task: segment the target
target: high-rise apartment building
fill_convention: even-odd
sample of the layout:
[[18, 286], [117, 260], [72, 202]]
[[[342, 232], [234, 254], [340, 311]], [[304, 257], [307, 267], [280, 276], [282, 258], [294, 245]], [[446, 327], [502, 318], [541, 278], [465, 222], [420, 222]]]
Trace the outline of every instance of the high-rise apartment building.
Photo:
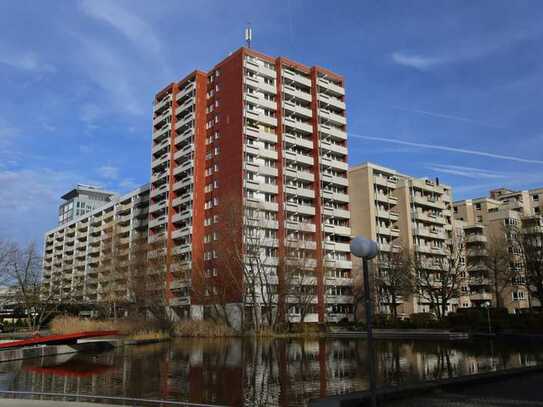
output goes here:
[[[518, 212], [504, 208], [484, 215], [485, 223], [477, 223], [465, 224], [464, 228], [466, 245], [466, 259], [469, 288], [469, 294], [470, 306], [475, 307], [499, 306], [513, 313], [530, 306], [523, 267], [522, 259], [519, 253], [506, 247], [507, 241], [507, 226], [522, 228], [522, 218]], [[501, 274], [495, 275], [494, 269], [501, 269]], [[507, 277], [510, 281], [502, 281]]]
[[[145, 185], [121, 197], [116, 197], [110, 202], [57, 227], [46, 233], [44, 243], [43, 268], [43, 283], [44, 295], [56, 300], [84, 304], [103, 302], [105, 296], [114, 296], [119, 298], [119, 302], [126, 300], [129, 291], [128, 280], [130, 273], [128, 269], [128, 261], [131, 249], [135, 243], [143, 238], [147, 241], [147, 232], [149, 193], [149, 186]], [[116, 270], [112, 270], [112, 250], [115, 251]]]
[[543, 215], [543, 188], [537, 188], [529, 190], [517, 191], [513, 191], [506, 188], [497, 188], [489, 192], [489, 197], [483, 197], [458, 201], [454, 203], [455, 218], [471, 223], [487, 223], [486, 218], [488, 214], [501, 209], [506, 209], [517, 212], [521, 216]]
[[[240, 48], [207, 72], [196, 71], [156, 93], [153, 110], [152, 155], [148, 208], [148, 243], [165, 243], [168, 299], [171, 310], [179, 317], [201, 318], [220, 302], [237, 322], [247, 307], [265, 312], [271, 307], [288, 321], [323, 322], [351, 318], [353, 299], [349, 242], [351, 237], [347, 169], [347, 143], [344, 81], [342, 77], [322, 67], [309, 67], [282, 57], [274, 58], [246, 48]], [[74, 253], [65, 253], [67, 240], [79, 239], [77, 230], [93, 234], [82, 223], [92, 224], [94, 213], [100, 213], [100, 219], [116, 207], [117, 202], [48, 233], [46, 239], [46, 273], [56, 266], [71, 270]], [[232, 247], [239, 253], [253, 252], [253, 257], [246, 256], [234, 271], [230, 264]], [[293, 264], [304, 264], [296, 273], [298, 285], [286, 292]], [[82, 268], [88, 269], [93, 254], [100, 254], [99, 246], [80, 259]], [[256, 279], [249, 273], [252, 261], [261, 264], [264, 273]], [[262, 237], [255, 257], [255, 236]], [[246, 293], [257, 285], [249, 302]], [[306, 296], [304, 308], [300, 300], [301, 295]]]
[[67, 223], [95, 209], [105, 205], [110, 202], [115, 198], [116, 194], [112, 192], [105, 191], [99, 187], [88, 185], [78, 184], [76, 187], [62, 196], [63, 201], [59, 207], [58, 216], [58, 223], [59, 225]]
[[[257, 209], [267, 222], [258, 222], [268, 239], [263, 243], [262, 253], [269, 261], [270, 273], [276, 277], [278, 291], [283, 278], [280, 260], [292, 241], [301, 241], [314, 261], [315, 299], [305, 321], [338, 320], [350, 316], [352, 300], [351, 286], [350, 235], [344, 83], [342, 77], [321, 67], [308, 67], [281, 57], [274, 58], [242, 47], [207, 72], [196, 71], [179, 81], [171, 84], [156, 95], [153, 118], [152, 173], [150, 199], [149, 240], [166, 239], [169, 256], [176, 256], [190, 265], [191, 277], [188, 281], [170, 277], [171, 303], [178, 313], [200, 318], [206, 305], [218, 301], [217, 294], [204, 288], [219, 279], [225, 266], [217, 241], [227, 239], [224, 228], [228, 212], [238, 207], [240, 216], [245, 216], [247, 207]], [[220, 300], [234, 305], [244, 302], [244, 276], [241, 270], [229, 277], [228, 290]], [[244, 238], [233, 236], [247, 233], [247, 227], [232, 231], [232, 244], [244, 244]], [[296, 320], [296, 305], [286, 304], [290, 320]], [[191, 284], [191, 290], [184, 289], [185, 284]]]
[[[384, 256], [391, 252], [403, 250], [416, 253], [428, 267], [432, 267], [433, 260], [444, 256], [444, 251], [453, 238], [453, 225], [451, 201], [451, 187], [429, 179], [418, 179], [385, 167], [370, 163], [366, 163], [349, 169], [349, 177], [352, 231], [354, 235], [360, 235], [378, 242], [380, 249]], [[402, 299], [398, 311], [399, 316], [405, 316], [419, 312], [431, 312], [429, 305], [423, 298], [415, 295]], [[384, 298], [380, 297], [378, 303], [381, 312], [390, 313], [390, 307]], [[459, 299], [449, 301], [448, 310], [453, 312], [459, 306]]]
[[[454, 218], [465, 223], [464, 229], [467, 237], [467, 261], [470, 279], [471, 305], [476, 306], [499, 306], [507, 308], [509, 312], [517, 312], [538, 303], [537, 299], [531, 299], [522, 258], [511, 242], [507, 243], [510, 237], [511, 229], [516, 233], [533, 233], [533, 225], [541, 225], [541, 216], [543, 208], [543, 188], [520, 191], [513, 191], [506, 188], [498, 188], [491, 191], [488, 197], [483, 197], [458, 201], [453, 202]], [[504, 249], [509, 251], [507, 259], [501, 267], [501, 273], [509, 278], [509, 282], [501, 282], [499, 277], [494, 276], [492, 264], [497, 262], [497, 252]], [[499, 247], [507, 244], [512, 246], [508, 248]], [[537, 233], [542, 233], [540, 228]]]

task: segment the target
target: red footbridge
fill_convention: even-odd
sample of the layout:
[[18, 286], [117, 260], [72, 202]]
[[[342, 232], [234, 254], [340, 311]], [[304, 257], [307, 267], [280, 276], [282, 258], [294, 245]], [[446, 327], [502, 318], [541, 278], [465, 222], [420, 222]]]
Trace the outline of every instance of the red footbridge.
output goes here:
[[30, 338], [0, 343], [0, 350], [5, 349], [16, 348], [40, 345], [64, 345], [77, 344], [78, 340], [92, 338], [112, 336], [118, 335], [118, 331], [88, 331], [86, 332], [79, 332], [59, 335], [37, 336]]

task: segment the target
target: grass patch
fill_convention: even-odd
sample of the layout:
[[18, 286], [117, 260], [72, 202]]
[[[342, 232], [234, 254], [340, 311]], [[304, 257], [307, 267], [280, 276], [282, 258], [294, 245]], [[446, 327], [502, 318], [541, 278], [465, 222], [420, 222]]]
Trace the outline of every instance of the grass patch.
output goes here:
[[233, 329], [221, 323], [205, 320], [195, 321], [187, 320], [176, 323], [174, 330], [175, 336], [182, 337], [227, 337], [238, 336]]
[[127, 337], [128, 340], [138, 340], [136, 341], [145, 340], [164, 340], [170, 338], [170, 336], [167, 332], [158, 330], [145, 330], [138, 332]]
[[49, 327], [53, 334], [66, 334], [78, 332], [99, 331], [104, 330], [108, 331], [115, 330], [123, 335], [127, 335], [131, 333], [143, 331], [149, 328], [149, 321], [127, 320], [101, 320], [81, 318], [72, 316], [57, 316], [50, 322]]

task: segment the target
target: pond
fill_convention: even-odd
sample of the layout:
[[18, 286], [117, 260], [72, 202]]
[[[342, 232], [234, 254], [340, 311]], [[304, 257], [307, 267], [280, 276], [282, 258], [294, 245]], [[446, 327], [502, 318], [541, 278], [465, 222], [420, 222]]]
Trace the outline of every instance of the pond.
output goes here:
[[[243, 339], [182, 339], [158, 344], [123, 347], [99, 354], [71, 354], [39, 359], [0, 363], [0, 390], [50, 392], [174, 400], [225, 405], [261, 406], [265, 405], [302, 406], [310, 399], [367, 389], [366, 341], [362, 339], [283, 339], [265, 340]], [[381, 340], [376, 342], [378, 370], [378, 384], [403, 384], [432, 379], [471, 374], [507, 368], [536, 365], [543, 362], [543, 346], [535, 342], [508, 342], [487, 340], [449, 342], [445, 341]]]

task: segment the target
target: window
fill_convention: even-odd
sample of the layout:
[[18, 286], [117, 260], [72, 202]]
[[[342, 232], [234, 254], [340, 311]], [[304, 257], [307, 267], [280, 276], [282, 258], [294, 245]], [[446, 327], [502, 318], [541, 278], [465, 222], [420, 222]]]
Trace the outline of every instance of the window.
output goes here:
[[525, 300], [525, 292], [523, 291], [513, 291], [512, 293], [512, 297], [513, 301]]

